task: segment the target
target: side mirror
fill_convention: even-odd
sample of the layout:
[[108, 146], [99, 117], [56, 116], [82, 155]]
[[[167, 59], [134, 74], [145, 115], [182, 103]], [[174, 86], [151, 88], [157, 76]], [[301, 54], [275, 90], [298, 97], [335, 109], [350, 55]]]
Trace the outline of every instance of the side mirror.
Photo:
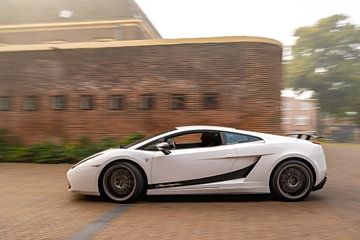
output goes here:
[[169, 143], [165, 142], [163, 142], [156, 144], [156, 146], [157, 150], [162, 151], [165, 155], [169, 155], [171, 153], [170, 148], [170, 147]]

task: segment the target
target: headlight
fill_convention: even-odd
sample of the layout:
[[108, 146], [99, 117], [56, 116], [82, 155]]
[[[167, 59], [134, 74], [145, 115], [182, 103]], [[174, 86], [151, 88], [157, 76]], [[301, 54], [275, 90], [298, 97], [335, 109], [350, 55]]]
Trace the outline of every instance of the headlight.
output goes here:
[[84, 163], [84, 162], [96, 157], [97, 157], [103, 154], [103, 152], [102, 152], [95, 154], [88, 157], [78, 162], [70, 168], [72, 169], [81, 164]]

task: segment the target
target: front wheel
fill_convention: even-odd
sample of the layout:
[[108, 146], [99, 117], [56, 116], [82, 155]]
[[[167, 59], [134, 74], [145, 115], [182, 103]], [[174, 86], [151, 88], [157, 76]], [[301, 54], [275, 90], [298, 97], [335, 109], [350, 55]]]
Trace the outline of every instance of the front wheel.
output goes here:
[[117, 162], [107, 167], [102, 175], [101, 184], [101, 190], [102, 194], [109, 199], [116, 202], [122, 203], [135, 201], [140, 197], [144, 190], [145, 184], [144, 178], [138, 168], [131, 164], [126, 162]]
[[289, 201], [300, 201], [306, 198], [310, 193], [314, 183], [314, 177], [310, 168], [304, 163], [300, 161], [296, 160], [291, 160], [280, 164], [274, 171], [270, 183], [271, 191], [274, 195], [282, 200]]

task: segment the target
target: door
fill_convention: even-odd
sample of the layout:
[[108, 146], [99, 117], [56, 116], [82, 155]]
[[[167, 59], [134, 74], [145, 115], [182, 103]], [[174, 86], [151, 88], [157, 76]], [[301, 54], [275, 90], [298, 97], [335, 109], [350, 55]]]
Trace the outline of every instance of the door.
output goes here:
[[223, 141], [227, 145], [231, 145], [235, 146], [235, 150], [237, 155], [237, 158], [233, 166], [232, 171], [236, 171], [240, 169], [244, 169], [245, 167], [249, 167], [255, 164], [263, 153], [264, 149], [264, 140], [258, 137], [245, 134], [229, 132], [222, 132]]
[[156, 188], [182, 186], [189, 186], [190, 188], [200, 184], [208, 184], [204, 187], [218, 187], [222, 175], [230, 171], [236, 158], [236, 152], [234, 146], [228, 145], [223, 145], [220, 133], [214, 131], [198, 132], [190, 132], [179, 134], [175, 136], [171, 136], [163, 140], [170, 143], [172, 147], [170, 155], [166, 155], [160, 151], [155, 151], [152, 160], [152, 188]]

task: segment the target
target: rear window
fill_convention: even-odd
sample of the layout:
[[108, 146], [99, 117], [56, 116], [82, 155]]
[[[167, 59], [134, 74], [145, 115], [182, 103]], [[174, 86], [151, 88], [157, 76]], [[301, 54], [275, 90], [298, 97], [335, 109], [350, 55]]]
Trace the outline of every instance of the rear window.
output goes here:
[[264, 139], [261, 139], [261, 138], [249, 135], [236, 133], [227, 132], [223, 132], [224, 142], [227, 144], [232, 144], [243, 143], [250, 142], [261, 141]]

